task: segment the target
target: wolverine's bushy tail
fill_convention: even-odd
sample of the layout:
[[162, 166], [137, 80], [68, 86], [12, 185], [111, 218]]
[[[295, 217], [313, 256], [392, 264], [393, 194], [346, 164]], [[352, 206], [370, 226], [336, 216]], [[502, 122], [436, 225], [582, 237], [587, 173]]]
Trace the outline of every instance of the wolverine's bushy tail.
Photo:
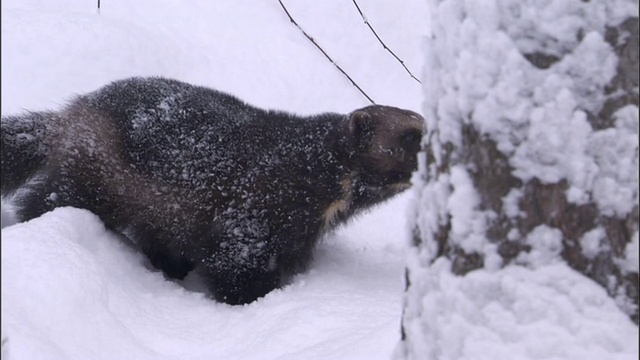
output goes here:
[[1, 166], [0, 170], [1, 184], [0, 189], [3, 196], [10, 195], [38, 172], [46, 162], [48, 153], [45, 139], [47, 130], [47, 124], [55, 115], [49, 112], [30, 112], [22, 115], [1, 117], [1, 135], [2, 139], [0, 156], [1, 160]]

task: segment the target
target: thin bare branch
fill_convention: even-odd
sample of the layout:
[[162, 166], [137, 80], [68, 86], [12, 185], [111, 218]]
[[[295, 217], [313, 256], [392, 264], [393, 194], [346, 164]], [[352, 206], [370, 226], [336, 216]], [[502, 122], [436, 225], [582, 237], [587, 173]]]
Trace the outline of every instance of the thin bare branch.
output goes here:
[[319, 46], [313, 38], [295, 21], [281, 0], [278, 1], [291, 22], [303, 33], [305, 37], [313, 43], [332, 64], [359, 90], [372, 104], [376, 104], [372, 98], [368, 96], [356, 82], [335, 62], [327, 53], [321, 46]]
[[383, 47], [386, 50], [401, 64], [406, 71], [413, 79], [419, 83], [422, 83], [417, 77], [413, 75], [402, 60], [383, 42], [376, 32], [363, 13], [355, 0], [352, 0], [360, 15], [365, 23], [369, 28]]

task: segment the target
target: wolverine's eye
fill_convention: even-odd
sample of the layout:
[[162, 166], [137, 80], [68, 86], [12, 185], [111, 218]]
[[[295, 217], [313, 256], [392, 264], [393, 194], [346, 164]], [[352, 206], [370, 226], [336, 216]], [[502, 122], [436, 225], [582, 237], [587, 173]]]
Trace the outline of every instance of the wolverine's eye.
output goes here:
[[422, 136], [421, 132], [417, 130], [412, 130], [405, 132], [402, 136], [400, 142], [401, 140], [402, 145], [408, 147], [419, 147]]

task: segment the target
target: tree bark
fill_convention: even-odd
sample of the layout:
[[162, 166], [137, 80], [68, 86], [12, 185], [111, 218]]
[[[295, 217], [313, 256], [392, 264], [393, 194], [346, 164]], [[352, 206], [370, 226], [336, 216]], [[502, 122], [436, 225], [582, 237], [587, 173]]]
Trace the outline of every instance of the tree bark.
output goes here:
[[[499, 269], [512, 264], [533, 268], [541, 261], [538, 234], [549, 232], [561, 235], [559, 260], [603, 286], [634, 322], [638, 325], [638, 67], [638, 1], [562, 1], [555, 14], [549, 2], [484, 1], [476, 6], [463, 2], [432, 0], [431, 5], [432, 33], [427, 40], [424, 83], [425, 97], [424, 111], [428, 129], [418, 182], [413, 245], [407, 269], [407, 291], [402, 329], [404, 342], [421, 341], [411, 318], [420, 315], [420, 299], [426, 295], [425, 288], [417, 285], [432, 263], [440, 258], [450, 259], [452, 273], [462, 276], [477, 269]], [[555, 25], [570, 20], [573, 25], [561, 28]]]

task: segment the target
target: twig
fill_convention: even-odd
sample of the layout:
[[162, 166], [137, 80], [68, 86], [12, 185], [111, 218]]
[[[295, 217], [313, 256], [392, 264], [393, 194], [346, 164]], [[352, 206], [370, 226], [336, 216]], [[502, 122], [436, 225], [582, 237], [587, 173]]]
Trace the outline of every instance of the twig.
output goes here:
[[413, 79], [419, 83], [422, 82], [415, 76], [414, 76], [401, 59], [383, 42], [366, 18], [355, 0], [352, 0], [360, 15], [365, 23], [369, 28], [383, 47], [386, 50], [396, 58], [398, 62], [402, 65], [407, 72]]
[[278, 1], [285, 12], [289, 19], [305, 36], [309, 40], [313, 43], [332, 64], [359, 90], [372, 104], [376, 104], [357, 84], [338, 64], [331, 58], [321, 46], [319, 46], [313, 38], [295, 21], [281, 0]]

